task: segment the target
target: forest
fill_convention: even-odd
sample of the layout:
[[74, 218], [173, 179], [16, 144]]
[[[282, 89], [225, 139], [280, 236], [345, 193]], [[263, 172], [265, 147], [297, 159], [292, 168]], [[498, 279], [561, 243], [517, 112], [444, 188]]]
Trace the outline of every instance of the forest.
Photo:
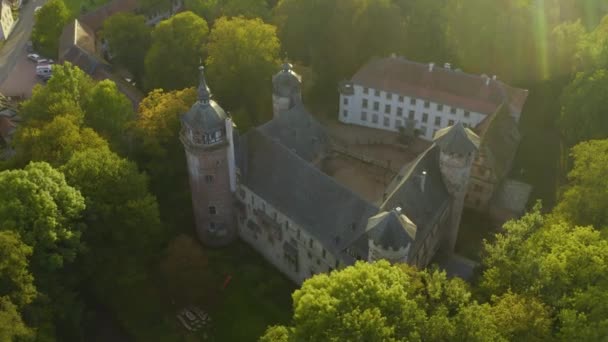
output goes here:
[[[110, 311], [134, 340], [180, 341], [189, 339], [173, 329], [169, 312], [175, 304], [215, 300], [226, 273], [266, 274], [265, 266], [255, 266], [255, 257], [237, 247], [221, 252], [202, 248], [193, 238], [192, 212], [184, 154], [178, 135], [181, 115], [195, 102], [198, 65], [204, 63], [215, 100], [233, 116], [241, 133], [271, 118], [271, 77], [287, 58], [304, 77], [305, 102], [317, 116], [335, 117], [338, 99], [337, 85], [370, 59], [395, 53], [418, 62], [448, 63], [469, 73], [495, 75], [502, 81], [531, 91], [520, 125], [524, 137], [513, 169], [526, 171], [522, 177], [535, 187], [527, 215], [505, 224], [501, 232], [483, 244], [479, 271], [472, 285], [450, 278], [437, 269], [417, 270], [404, 265], [363, 264], [311, 278], [289, 298], [294, 285], [277, 275], [234, 288], [234, 299], [215, 315], [227, 319], [242, 319], [239, 330], [231, 326], [216, 331], [216, 340], [306, 341], [602, 341], [608, 336], [608, 118], [608, 2], [603, 0], [184, 0], [185, 10], [151, 28], [141, 13], [119, 13], [107, 19], [100, 34], [111, 47], [113, 66], [127, 70], [144, 97], [136, 108], [111, 80], [98, 82], [70, 63], [55, 66], [49, 83], [35, 87], [32, 97], [18, 107], [22, 120], [14, 139], [15, 157], [0, 163], [0, 341], [88, 341], [99, 305]], [[55, 57], [62, 27], [76, 15], [60, 0], [49, 0], [37, 16], [32, 39], [39, 49]], [[142, 10], [170, 7], [170, 0], [140, 0]]]

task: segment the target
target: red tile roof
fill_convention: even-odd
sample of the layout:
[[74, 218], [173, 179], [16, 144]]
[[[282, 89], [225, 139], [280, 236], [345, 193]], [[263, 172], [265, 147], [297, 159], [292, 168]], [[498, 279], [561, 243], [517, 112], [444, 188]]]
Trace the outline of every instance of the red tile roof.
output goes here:
[[520, 115], [528, 94], [527, 90], [512, 87], [498, 80], [444, 68], [434, 65], [431, 72], [429, 64], [425, 64], [409, 61], [402, 57], [389, 57], [385, 58], [374, 59], [360, 69], [352, 78], [352, 82], [362, 86], [413, 97], [424, 99], [443, 104], [485, 114], [494, 113], [502, 102], [508, 103], [511, 114], [518, 119]]

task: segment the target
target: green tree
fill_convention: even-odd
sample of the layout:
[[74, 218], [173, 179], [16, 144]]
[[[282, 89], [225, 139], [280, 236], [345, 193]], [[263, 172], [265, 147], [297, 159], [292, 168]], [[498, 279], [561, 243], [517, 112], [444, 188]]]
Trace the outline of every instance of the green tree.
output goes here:
[[608, 104], [608, 98], [605, 91], [608, 87], [608, 71], [604, 69], [578, 73], [575, 78], [563, 91], [561, 99], [562, 107], [559, 123], [560, 128], [568, 146], [572, 146], [580, 142], [593, 139], [605, 139], [608, 135], [608, 116], [605, 115], [604, 110]]
[[59, 166], [67, 162], [72, 155], [76, 152], [88, 149], [107, 148], [108, 143], [90, 128], [78, 126], [74, 121], [73, 117], [67, 116], [58, 116], [51, 121], [40, 128], [34, 127], [23, 127], [18, 130], [15, 137], [16, 153], [16, 161], [18, 165], [24, 165], [31, 161], [45, 161], [54, 166]]
[[591, 31], [579, 38], [578, 51], [577, 55], [580, 66], [583, 71], [590, 71], [599, 68], [606, 68], [608, 64], [607, 60], [608, 56], [608, 16], [605, 16], [597, 26]]
[[580, 20], [573, 22], [564, 22], [557, 26], [552, 30], [550, 43], [551, 53], [553, 57], [552, 70], [552, 77], [566, 76], [571, 74], [582, 66], [583, 60], [579, 51], [581, 48], [581, 42], [585, 36], [586, 32]]
[[[222, 17], [216, 21], [209, 37], [207, 64], [209, 81], [213, 94], [217, 96], [218, 102], [227, 110], [236, 110], [243, 108], [253, 120], [251, 120], [255, 125], [260, 124], [266, 120], [271, 112], [271, 78], [279, 64], [278, 56], [280, 47], [275, 27], [264, 23], [260, 19], [230, 18]], [[235, 117], [238, 125], [241, 120]]]
[[553, 212], [570, 222], [578, 225], [590, 225], [601, 229], [608, 228], [608, 180], [606, 176], [608, 172], [608, 139], [587, 141], [580, 143], [571, 149], [571, 156], [575, 162], [568, 176], [568, 183]]
[[[504, 226], [505, 232], [497, 235], [495, 242], [485, 244], [486, 255], [483, 259], [483, 272], [480, 282], [480, 290], [487, 296], [493, 295], [500, 296], [511, 291], [516, 294], [537, 298], [550, 307], [553, 313], [552, 320], [553, 329], [565, 340], [597, 340], [608, 335], [608, 302], [605, 297], [608, 292], [608, 241], [601, 237], [599, 232], [590, 227], [579, 227], [555, 218], [547, 219], [540, 214], [540, 206], [536, 206], [534, 210], [518, 220], [509, 222]], [[581, 332], [577, 337], [576, 331]]]
[[9, 342], [17, 340], [17, 338], [29, 338], [33, 336], [33, 331], [25, 325], [20, 314], [20, 313], [15, 305], [7, 297], [0, 297], [0, 341], [4, 341]]
[[58, 53], [59, 45], [59, 40], [63, 29], [70, 19], [71, 15], [68, 9], [62, 0], [49, 0], [35, 15], [35, 21], [32, 33], [32, 41], [37, 50], [45, 56], [56, 58]]
[[[419, 271], [406, 265], [392, 266], [385, 260], [371, 264], [359, 262], [353, 266], [326, 274], [317, 275], [305, 281], [301, 288], [293, 293], [293, 327], [270, 327], [260, 341], [397, 341], [412, 340], [435, 341], [505, 341], [509, 338], [528, 338], [539, 341], [548, 336], [550, 321], [545, 306], [535, 299], [529, 299], [511, 294], [495, 299], [494, 303], [479, 304], [472, 299], [467, 285], [457, 278], [449, 280], [445, 273], [437, 270]], [[514, 306], [514, 315], [508, 316], [509, 304]]]
[[100, 294], [120, 284], [132, 282], [144, 276], [146, 267], [160, 246], [163, 235], [156, 198], [149, 193], [147, 176], [139, 172], [134, 163], [120, 157], [106, 148], [97, 148], [76, 152], [61, 169], [69, 183], [81, 192], [85, 199], [87, 210], [83, 213], [87, 227], [81, 238], [88, 248], [83, 261], [85, 274], [93, 279], [92, 285]]
[[85, 207], [84, 200], [80, 192], [68, 185], [63, 175], [48, 164], [43, 162], [33, 162], [21, 170], [11, 170], [0, 172], [0, 186], [3, 190], [0, 194], [0, 227], [5, 230], [10, 230], [18, 233], [26, 244], [33, 247], [33, 269], [54, 270], [62, 267], [65, 263], [73, 261], [80, 249], [80, 237], [83, 226], [78, 222]]
[[92, 87], [88, 96], [85, 100], [82, 107], [85, 113], [84, 124], [92, 128], [110, 141], [116, 143], [123, 138], [123, 134], [127, 126], [127, 123], [135, 118], [132, 102], [120, 91], [112, 80], [103, 80], [96, 84]]
[[200, 64], [203, 56], [202, 49], [209, 30], [205, 20], [191, 12], [183, 12], [159, 23], [152, 32], [152, 42], [145, 59], [145, 87], [150, 90], [158, 88], [172, 90], [189, 87], [197, 83], [198, 75], [195, 71]]
[[137, 15], [130, 13], [118, 13], [105, 20], [103, 28], [103, 36], [107, 41], [114, 60], [131, 72], [137, 85], [141, 85], [144, 73], [144, 60], [151, 43], [151, 28], [146, 23], [146, 18], [142, 15]]

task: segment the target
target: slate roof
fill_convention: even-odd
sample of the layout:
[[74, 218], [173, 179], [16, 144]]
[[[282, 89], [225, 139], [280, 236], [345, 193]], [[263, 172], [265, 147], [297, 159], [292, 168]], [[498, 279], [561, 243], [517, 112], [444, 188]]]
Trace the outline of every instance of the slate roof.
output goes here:
[[237, 164], [241, 172], [240, 183], [246, 186], [274, 207], [303, 227], [332, 253], [338, 254], [358, 237], [364, 234], [368, 218], [377, 213], [378, 208], [347, 189], [281, 144], [278, 140], [271, 138], [255, 127], [239, 139]]
[[211, 132], [222, 129], [224, 127], [227, 116], [225, 112], [215, 101], [211, 100], [211, 95], [204, 76], [204, 67], [199, 67], [200, 79], [198, 89], [198, 99], [188, 112], [182, 116], [182, 121], [186, 123], [192, 128], [198, 128], [206, 132]]
[[433, 66], [433, 71], [429, 71], [429, 65], [406, 60], [404, 57], [375, 58], [359, 70], [352, 78], [353, 82], [363, 86], [418, 98], [425, 99], [479, 113], [488, 114], [495, 112], [499, 105], [506, 102], [513, 117], [519, 118], [528, 94], [527, 90], [512, 87], [498, 80], [489, 79], [489, 84], [486, 86], [487, 78], [437, 66]]
[[484, 154], [487, 165], [494, 170], [493, 172], [497, 179], [502, 179], [509, 173], [511, 164], [514, 158], [521, 139], [517, 123], [503, 104], [489, 119], [489, 123], [481, 131], [481, 137], [480, 151]]
[[108, 63], [103, 58], [97, 54], [94, 31], [90, 28], [78, 21], [78, 19], [74, 19], [65, 26], [60, 37], [58, 54], [60, 62], [68, 61], [90, 75], [95, 74], [98, 68], [104, 68], [108, 67]]
[[408, 227], [406, 223], [399, 213], [395, 210], [382, 212], [370, 218], [366, 228], [367, 235], [373, 240], [375, 244], [385, 249], [397, 250], [414, 241], [416, 236], [416, 231], [406, 228]]
[[277, 140], [287, 148], [293, 151], [302, 158], [307, 161], [311, 162], [324, 151], [329, 148], [329, 138], [324, 128], [308, 111], [303, 104], [298, 104], [293, 108], [277, 117], [274, 118], [258, 128], [262, 132], [268, 136]]
[[[402, 213], [408, 217], [417, 227], [417, 231], [423, 231], [432, 226], [440, 214], [450, 202], [450, 196], [443, 181], [439, 165], [440, 147], [434, 144], [425, 151], [413, 162], [407, 165], [399, 174], [398, 184], [394, 190], [390, 193], [384, 203], [381, 205], [380, 210], [385, 211], [390, 211], [398, 207], [402, 208]], [[424, 177], [424, 191], [422, 188], [422, 179], [423, 171], [427, 173]]]
[[435, 134], [434, 139], [434, 143], [440, 147], [442, 151], [449, 153], [455, 153], [463, 155], [479, 150], [480, 141], [479, 137], [471, 130], [464, 127], [462, 123], [459, 122], [454, 125], [440, 129]]

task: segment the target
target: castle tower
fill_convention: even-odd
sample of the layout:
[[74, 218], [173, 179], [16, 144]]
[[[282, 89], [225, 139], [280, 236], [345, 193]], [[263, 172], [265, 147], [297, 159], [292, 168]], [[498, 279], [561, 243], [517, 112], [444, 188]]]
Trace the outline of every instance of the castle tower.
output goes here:
[[475, 133], [458, 122], [457, 124], [437, 131], [434, 138], [434, 142], [440, 147], [440, 170], [445, 185], [452, 198], [449, 233], [447, 237], [447, 249], [450, 253], [454, 251], [462, 213], [464, 206], [464, 201], [468, 186], [472, 164], [479, 147], [480, 139]]
[[401, 208], [395, 208], [389, 212], [384, 211], [368, 219], [366, 230], [368, 239], [368, 261], [371, 262], [383, 259], [393, 263], [404, 263], [408, 262], [409, 252], [416, 235], [416, 227], [414, 223], [402, 213]]
[[197, 102], [181, 117], [182, 127], [180, 133], [180, 137], [185, 149], [188, 167], [197, 234], [204, 243], [211, 246], [221, 246], [230, 242], [238, 235], [233, 210], [233, 194], [236, 188], [235, 157], [233, 139], [233, 122], [219, 105], [211, 99], [211, 95], [204, 76], [204, 68], [200, 66], [200, 79]]
[[272, 79], [273, 87], [273, 108], [274, 118], [294, 107], [298, 103], [302, 101], [301, 92], [301, 77], [292, 70], [292, 65], [288, 63], [284, 63], [281, 71], [274, 75]]

